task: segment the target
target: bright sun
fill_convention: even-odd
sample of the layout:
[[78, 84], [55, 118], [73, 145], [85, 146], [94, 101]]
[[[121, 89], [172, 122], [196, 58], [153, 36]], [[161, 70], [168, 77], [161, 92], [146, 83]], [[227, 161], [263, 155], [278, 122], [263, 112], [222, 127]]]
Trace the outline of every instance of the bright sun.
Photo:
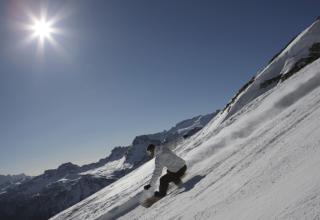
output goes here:
[[54, 14], [49, 15], [47, 7], [41, 7], [40, 13], [38, 15], [34, 14], [31, 10], [26, 7], [25, 12], [28, 18], [29, 22], [21, 24], [21, 28], [26, 31], [27, 31], [27, 35], [22, 43], [28, 44], [33, 42], [37, 42], [37, 47], [36, 53], [42, 56], [46, 46], [49, 46], [62, 55], [65, 56], [65, 51], [63, 47], [57, 42], [58, 35], [65, 35], [65, 31], [62, 29], [57, 27], [62, 20], [67, 16], [66, 12], [61, 9]]
[[52, 34], [54, 29], [53, 28], [51, 24], [47, 21], [43, 19], [41, 20], [35, 20], [33, 25], [32, 26], [33, 34], [37, 37], [42, 40], [46, 39], [51, 38], [51, 34]]

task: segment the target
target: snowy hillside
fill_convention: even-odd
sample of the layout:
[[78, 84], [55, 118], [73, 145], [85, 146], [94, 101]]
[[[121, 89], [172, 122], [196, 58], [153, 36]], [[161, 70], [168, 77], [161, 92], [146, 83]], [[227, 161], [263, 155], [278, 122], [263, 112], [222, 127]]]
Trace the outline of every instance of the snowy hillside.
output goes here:
[[199, 132], [177, 144], [176, 152], [188, 161], [188, 170], [184, 182], [184, 188], [173, 192], [148, 209], [139, 206], [139, 199], [143, 191], [143, 187], [150, 179], [154, 165], [154, 160], [147, 162], [129, 174], [77, 204], [55, 216], [51, 220], [92, 219], [106, 220], [111, 219], [261, 219], [320, 219], [320, 213], [320, 104], [320, 21], [318, 20], [298, 36], [260, 72], [243, 87], [239, 91], [226, 107]]
[[23, 178], [18, 182], [20, 176], [0, 176], [0, 202], [0, 219], [13, 220], [27, 219], [34, 220], [42, 220], [47, 219], [57, 213], [73, 205], [112, 183], [143, 164], [148, 160], [145, 154], [145, 149], [148, 144], [153, 143], [158, 144], [164, 142], [171, 145], [175, 145], [182, 139], [200, 130], [216, 115], [217, 112], [206, 115], [192, 118], [179, 123], [167, 131], [157, 133], [137, 136], [134, 140], [131, 146], [115, 147], [108, 156], [95, 163], [80, 166], [70, 163], [65, 163], [61, 165], [56, 169], [47, 170], [41, 175], [31, 178]]

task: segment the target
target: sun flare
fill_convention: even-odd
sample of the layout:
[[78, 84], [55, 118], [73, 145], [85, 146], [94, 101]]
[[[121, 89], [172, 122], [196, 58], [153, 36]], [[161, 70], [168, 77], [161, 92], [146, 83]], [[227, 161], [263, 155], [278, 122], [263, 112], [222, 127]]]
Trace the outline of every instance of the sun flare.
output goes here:
[[53, 33], [53, 28], [51, 24], [48, 21], [44, 20], [35, 20], [32, 26], [32, 30], [34, 35], [39, 38], [43, 40], [43, 39], [47, 38], [51, 38], [51, 34]]
[[59, 41], [62, 42], [63, 38], [67, 36], [66, 30], [59, 27], [63, 24], [63, 20], [70, 14], [65, 8], [58, 9], [55, 14], [49, 13], [48, 7], [44, 6], [40, 6], [40, 13], [34, 13], [31, 9], [24, 5], [23, 9], [27, 19], [22, 22], [18, 24], [21, 30], [25, 31], [26, 35], [23, 40], [22, 43], [23, 46], [35, 43], [36, 47], [36, 53], [42, 57], [44, 56], [45, 47], [49, 51], [52, 49], [60, 55], [66, 57], [67, 54], [65, 49], [60, 45]]

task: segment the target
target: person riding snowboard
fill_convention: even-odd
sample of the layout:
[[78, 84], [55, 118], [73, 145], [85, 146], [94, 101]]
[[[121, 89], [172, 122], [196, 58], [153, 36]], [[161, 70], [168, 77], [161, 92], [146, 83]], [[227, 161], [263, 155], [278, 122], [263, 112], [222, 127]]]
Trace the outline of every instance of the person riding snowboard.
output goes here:
[[187, 169], [186, 163], [184, 159], [183, 159], [178, 156], [166, 146], [155, 146], [154, 144], [150, 144], [146, 149], [147, 153], [151, 158], [155, 157], [155, 168], [151, 179], [149, 184], [143, 187], [146, 191], [153, 186], [154, 186], [158, 179], [162, 173], [163, 168], [166, 167], [168, 172], [160, 178], [160, 182], [159, 191], [154, 192], [154, 196], [160, 198], [166, 196], [169, 184], [171, 182], [175, 183], [177, 186], [182, 183], [181, 178], [185, 173]]

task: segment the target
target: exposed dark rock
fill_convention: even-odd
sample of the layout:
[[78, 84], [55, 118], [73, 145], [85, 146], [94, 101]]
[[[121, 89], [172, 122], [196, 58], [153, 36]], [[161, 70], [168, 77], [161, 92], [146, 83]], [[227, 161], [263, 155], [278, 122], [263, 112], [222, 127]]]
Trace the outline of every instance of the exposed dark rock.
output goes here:
[[224, 110], [225, 110], [229, 111], [232, 104], [236, 101], [240, 94], [246, 90], [254, 81], [255, 80], [255, 76], [253, 76], [245, 85], [241, 87], [239, 91], [237, 93], [232, 99], [225, 107]]
[[280, 81], [282, 82], [286, 80], [292, 76], [300, 70], [311, 63], [316, 60], [320, 57], [320, 43], [318, 42], [319, 43], [314, 43], [309, 49], [309, 53], [306, 57], [299, 59], [287, 73], [282, 75], [279, 74], [279, 75], [273, 78], [267, 80], [260, 84], [260, 88], [265, 88], [272, 84], [277, 83]]
[[303, 68], [319, 58], [320, 56], [320, 42], [316, 42], [318, 43], [314, 43], [310, 49], [309, 47], [309, 54], [308, 56], [297, 61], [291, 70], [280, 78], [282, 82], [294, 75], [296, 73]]

